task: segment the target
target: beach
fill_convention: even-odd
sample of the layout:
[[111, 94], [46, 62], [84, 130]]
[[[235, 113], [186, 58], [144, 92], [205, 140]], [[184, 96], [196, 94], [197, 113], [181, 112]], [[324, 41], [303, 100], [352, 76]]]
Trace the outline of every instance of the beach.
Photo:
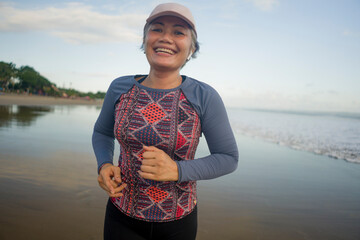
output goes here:
[[102, 104], [102, 100], [89, 100], [81, 98], [65, 98], [46, 96], [33, 95], [23, 94], [5, 93], [1, 93], [0, 96], [0, 105], [11, 105], [34, 106], [40, 106], [63, 105], [96, 105], [101, 106]]
[[[92, 127], [100, 111], [99, 105], [76, 105], [54, 100], [55, 104], [48, 104], [48, 99], [38, 106], [35, 101], [40, 101], [37, 97], [23, 98], [28, 105], [24, 102], [14, 105], [0, 95], [0, 104], [0, 176], [0, 239], [102, 239], [103, 221], [107, 196], [97, 184], [96, 160], [92, 151], [91, 142]], [[234, 239], [295, 240], [307, 239], [322, 240], [360, 240], [360, 205], [360, 164], [351, 163], [344, 161], [293, 149], [236, 133], [240, 156], [238, 169], [233, 173], [221, 178], [198, 182], [198, 201], [199, 217], [198, 240], [230, 240]], [[196, 157], [200, 157], [208, 154], [206, 141], [201, 139]], [[115, 152], [114, 163], [119, 153], [118, 147]]]

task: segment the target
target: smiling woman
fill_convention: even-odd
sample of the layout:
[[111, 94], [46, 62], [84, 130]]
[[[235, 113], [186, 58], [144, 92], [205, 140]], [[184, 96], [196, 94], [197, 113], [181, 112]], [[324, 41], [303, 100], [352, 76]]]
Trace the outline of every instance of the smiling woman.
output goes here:
[[[178, 23], [174, 22], [173, 28], [173, 34], [179, 38], [181, 37], [184, 38], [186, 37], [184, 33], [189, 34], [188, 31], [190, 31], [191, 39], [191, 46], [189, 54], [186, 59], [186, 62], [181, 66], [184, 67], [186, 63], [187, 62], [192, 58], [196, 58], [197, 54], [198, 53], [200, 48], [199, 44], [197, 40], [197, 35], [194, 24], [192, 24], [190, 20], [186, 22], [186, 21], [182, 20], [181, 18], [173, 17], [174, 21], [180, 21], [180, 23]], [[143, 52], [146, 53], [146, 47], [145, 42], [147, 39], [149, 31], [163, 33], [163, 28], [165, 27], [164, 23], [161, 22], [161, 18], [148, 24], [151, 20], [148, 19], [148, 23], [147, 23], [144, 28], [143, 41], [141, 48], [145, 51]], [[158, 51], [160, 51], [165, 52], [170, 54], [174, 54], [174, 53], [171, 49], [163, 48], [159, 48]], [[191, 21], [194, 22], [194, 20]]]
[[[182, 68], [199, 49], [194, 19], [189, 9], [176, 3], [159, 4], [149, 16], [144, 27], [143, 48], [150, 66], [149, 74], [119, 77], [113, 81], [108, 89], [101, 112], [95, 125], [92, 140], [98, 164], [98, 180], [100, 187], [104, 189], [110, 197], [107, 207], [105, 219], [104, 239], [185, 239], [190, 240], [196, 238], [197, 228], [197, 205], [196, 180], [216, 178], [236, 170], [238, 159], [238, 150], [223, 102], [215, 89], [202, 82], [180, 74]], [[195, 154], [202, 132], [205, 136], [211, 154], [201, 158], [195, 158]], [[121, 149], [118, 166], [113, 166], [114, 138], [118, 140]]]
[[[159, 18], [151, 24], [148, 32], [145, 38], [145, 51], [147, 59], [150, 65], [150, 73], [143, 83], [145, 86], [157, 88], [154, 84], [154, 82], [149, 82], [154, 78], [153, 74], [157, 71], [162, 71], [161, 68], [168, 72], [168, 71], [172, 71], [179, 76], [178, 70], [185, 64], [187, 59], [190, 58], [195, 49], [192, 48], [191, 41], [191, 32], [184, 21], [176, 17], [169, 16], [159, 17]], [[172, 88], [178, 86], [181, 81], [181, 78], [176, 78], [177, 82], [173, 82], [173, 86], [169, 85], [164, 87]]]

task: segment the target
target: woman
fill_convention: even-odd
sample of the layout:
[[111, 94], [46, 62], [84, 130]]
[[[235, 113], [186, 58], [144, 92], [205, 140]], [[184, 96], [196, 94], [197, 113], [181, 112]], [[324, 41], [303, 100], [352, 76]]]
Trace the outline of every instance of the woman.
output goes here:
[[[108, 89], [101, 112], [94, 128], [93, 137], [93, 146], [98, 164], [98, 183], [110, 196], [106, 211], [104, 233], [104, 239], [195, 239], [197, 229], [196, 180], [215, 178], [234, 171], [237, 167], [238, 153], [236, 144], [222, 100], [216, 91], [208, 85], [189, 77], [180, 75], [180, 70], [197, 52], [199, 48], [195, 24], [192, 14], [186, 7], [173, 3], [159, 4], [147, 19], [144, 29], [143, 48], [150, 66], [149, 75], [124, 76], [114, 80]], [[202, 132], [205, 136], [211, 153], [208, 157], [193, 159]], [[119, 166], [113, 166], [114, 137], [118, 140], [120, 147]]]

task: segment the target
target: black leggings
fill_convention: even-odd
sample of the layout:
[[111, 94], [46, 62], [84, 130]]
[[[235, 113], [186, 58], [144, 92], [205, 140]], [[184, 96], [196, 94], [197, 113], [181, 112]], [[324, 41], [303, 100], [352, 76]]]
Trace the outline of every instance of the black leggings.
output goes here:
[[181, 219], [168, 222], [147, 222], [130, 217], [124, 214], [114, 206], [114, 204], [109, 200], [106, 209], [104, 228], [104, 240], [175, 240], [195, 240], [197, 231], [197, 206], [193, 211], [193, 212]]

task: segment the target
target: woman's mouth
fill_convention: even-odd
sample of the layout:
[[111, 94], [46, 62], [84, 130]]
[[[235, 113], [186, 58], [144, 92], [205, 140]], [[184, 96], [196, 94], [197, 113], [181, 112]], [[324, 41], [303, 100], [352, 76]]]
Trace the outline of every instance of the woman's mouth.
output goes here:
[[173, 51], [173, 50], [165, 48], [156, 48], [155, 51], [157, 53], [161, 53], [159, 52], [166, 53], [172, 55], [176, 53]]

